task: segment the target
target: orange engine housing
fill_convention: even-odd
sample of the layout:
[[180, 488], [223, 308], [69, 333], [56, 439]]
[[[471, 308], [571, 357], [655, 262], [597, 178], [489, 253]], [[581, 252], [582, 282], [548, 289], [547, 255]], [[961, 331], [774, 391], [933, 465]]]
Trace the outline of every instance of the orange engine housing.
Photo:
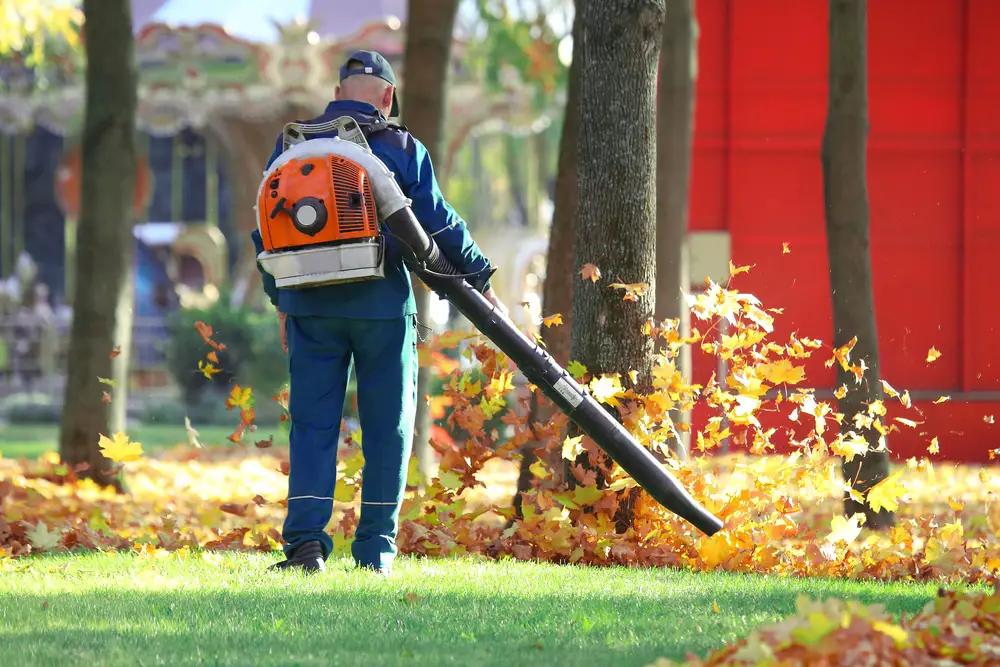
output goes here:
[[264, 248], [270, 252], [377, 237], [378, 231], [375, 203], [368, 174], [363, 167], [352, 161], [336, 155], [328, 155], [290, 160], [276, 169], [269, 175], [260, 192], [257, 209], [258, 223]]

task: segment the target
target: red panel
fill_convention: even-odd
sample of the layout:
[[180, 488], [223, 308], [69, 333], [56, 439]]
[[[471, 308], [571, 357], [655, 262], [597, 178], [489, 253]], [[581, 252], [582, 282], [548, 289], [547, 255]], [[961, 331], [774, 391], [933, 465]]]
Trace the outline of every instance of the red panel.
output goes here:
[[[1000, 308], [993, 269], [1000, 259], [1000, 43], [993, 34], [1000, 23], [1000, 3], [993, 0], [923, 0], [916, 9], [912, 0], [883, 0], [869, 4], [869, 105], [870, 127], [868, 173], [873, 272], [883, 377], [899, 389], [924, 390], [930, 395], [972, 391], [1000, 391]], [[740, 275], [732, 285], [761, 299], [766, 307], [783, 308], [773, 340], [783, 341], [791, 331], [829, 342], [831, 329], [820, 150], [826, 112], [827, 68], [827, 3], [819, 0], [755, 0], [752, 8], [735, 0], [698, 0], [700, 31], [691, 229], [729, 229], [734, 264], [756, 264], [749, 275]], [[889, 442], [897, 458], [924, 455], [930, 436], [939, 436], [943, 458], [984, 462], [1000, 428], [982, 421], [985, 414], [1000, 415], [995, 395], [980, 395], [939, 405], [919, 402], [927, 417], [919, 432], [902, 426]], [[806, 370], [811, 385], [832, 386], [833, 372], [822, 365], [828, 355], [822, 351]], [[704, 383], [716, 368], [716, 360], [695, 350], [695, 382]], [[694, 416], [696, 429], [714, 412], [701, 405]], [[924, 360], [931, 345], [943, 353], [932, 365]], [[779, 414], [761, 419], [784, 427]], [[791, 255], [780, 252], [784, 241], [790, 244]]]
[[727, 225], [726, 161], [728, 78], [727, 0], [700, 0], [696, 5], [698, 28], [698, 55], [696, 87], [694, 152], [692, 161], [690, 215], [689, 227], [693, 230], [725, 230]]
[[996, 38], [996, 26], [1000, 24], [1000, 4], [992, 0], [969, 0], [969, 29], [967, 95], [966, 225], [966, 268], [967, 288], [965, 293], [966, 317], [966, 368], [969, 388], [975, 390], [999, 391], [1000, 386], [1000, 298], [997, 294], [996, 271], [1000, 254], [1000, 42]]
[[[761, 0], [752, 7], [734, 2], [733, 148], [731, 233], [735, 265], [754, 265], [749, 275], [740, 275], [733, 285], [760, 298], [765, 308], [784, 309], [776, 318], [775, 341], [786, 341], [791, 332], [829, 342], [831, 332], [822, 184], [819, 150], [825, 119], [826, 46], [827, 40], [826, 4], [791, 0]], [[823, 366], [824, 355], [817, 355], [807, 366], [808, 383], [823, 386], [833, 382], [833, 372]], [[791, 254], [781, 253], [784, 241], [790, 244]]]

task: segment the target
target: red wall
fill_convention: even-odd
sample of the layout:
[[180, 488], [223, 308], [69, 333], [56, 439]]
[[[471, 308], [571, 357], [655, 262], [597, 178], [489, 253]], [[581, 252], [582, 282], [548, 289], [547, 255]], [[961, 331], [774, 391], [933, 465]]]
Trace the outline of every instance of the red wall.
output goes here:
[[[872, 258], [882, 377], [900, 391], [908, 389], [927, 420], [916, 430], [905, 427], [890, 436], [889, 447], [898, 458], [924, 454], [931, 436], [939, 437], [942, 459], [985, 462], [989, 448], [1000, 447], [1000, 309], [993, 269], [1000, 266], [1000, 45], [994, 26], [1000, 26], [1000, 0], [870, 0], [868, 23], [870, 126], [868, 164]], [[728, 230], [735, 265], [756, 264], [733, 285], [760, 298], [766, 307], [785, 308], [777, 320], [776, 341], [794, 332], [830, 343], [832, 336], [820, 155], [826, 108], [827, 0], [697, 0], [700, 33], [691, 216], [692, 230]], [[810, 385], [833, 389], [834, 371], [823, 367], [825, 352], [806, 368]], [[696, 381], [706, 381], [715, 361], [696, 359]], [[931, 345], [942, 352], [937, 362], [925, 363]], [[942, 393], [952, 396], [950, 403], [931, 404]], [[771, 425], [791, 425], [776, 415]], [[996, 415], [997, 425], [985, 423], [986, 415]], [[782, 242], [790, 243], [791, 254], [782, 254]]]

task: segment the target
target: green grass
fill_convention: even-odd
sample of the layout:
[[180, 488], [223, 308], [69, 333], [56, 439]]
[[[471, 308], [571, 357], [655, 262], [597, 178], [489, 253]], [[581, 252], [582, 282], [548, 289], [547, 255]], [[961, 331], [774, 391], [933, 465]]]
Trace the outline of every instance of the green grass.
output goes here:
[[[10, 425], [0, 427], [0, 453], [6, 458], [23, 458], [36, 459], [45, 452], [58, 450], [59, 425]], [[138, 425], [127, 430], [131, 440], [142, 442], [145, 451], [168, 448], [188, 441], [184, 425]], [[217, 426], [196, 426], [201, 442], [207, 446], [234, 446], [225, 438], [232, 433], [235, 427], [235, 422], [233, 427]], [[245, 439], [266, 439], [273, 434], [275, 445], [287, 444], [287, 437], [284, 431], [279, 428], [263, 428]]]
[[98, 554], [34, 557], [0, 562], [0, 665], [227, 665], [260, 667], [306, 665], [578, 665], [585, 664], [646, 665], [662, 656], [679, 661], [689, 652], [702, 655], [792, 613], [797, 594], [818, 598], [834, 597], [883, 604], [893, 613], [917, 611], [936, 594], [935, 584], [888, 584], [620, 568], [593, 568], [508, 561], [400, 559], [391, 579], [351, 568], [349, 560], [330, 561], [327, 572], [316, 576], [263, 571], [278, 555], [223, 553], [219, 565], [193, 554], [186, 560]]

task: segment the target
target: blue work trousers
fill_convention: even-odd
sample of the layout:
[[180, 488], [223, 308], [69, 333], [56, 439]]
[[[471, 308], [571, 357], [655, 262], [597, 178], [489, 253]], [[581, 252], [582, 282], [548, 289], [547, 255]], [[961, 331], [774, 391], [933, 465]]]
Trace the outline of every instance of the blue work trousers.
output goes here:
[[331, 518], [337, 471], [337, 455], [345, 398], [352, 362], [355, 368], [364, 467], [362, 471], [362, 505], [351, 553], [359, 566], [389, 569], [397, 552], [395, 541], [412, 442], [417, 393], [416, 315], [407, 316], [383, 320], [288, 316], [287, 321], [290, 378], [289, 411], [291, 420], [289, 489], [286, 519], [283, 528], [286, 555], [304, 542], [319, 540], [327, 557], [334, 543], [325, 530]]

